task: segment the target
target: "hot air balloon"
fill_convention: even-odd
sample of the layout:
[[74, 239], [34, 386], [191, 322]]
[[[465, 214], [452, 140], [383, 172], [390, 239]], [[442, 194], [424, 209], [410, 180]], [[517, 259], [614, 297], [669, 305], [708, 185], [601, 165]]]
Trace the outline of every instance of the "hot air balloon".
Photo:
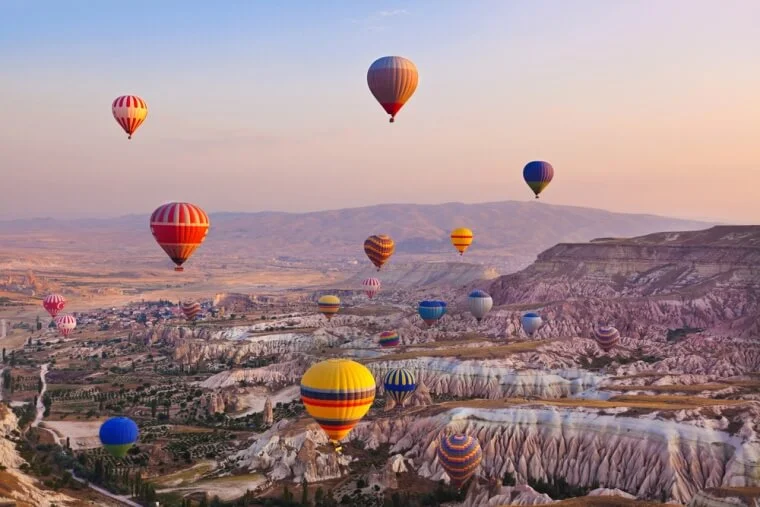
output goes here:
[[362, 285], [364, 288], [366, 295], [371, 299], [379, 292], [381, 285], [380, 279], [375, 278], [371, 277], [363, 280]]
[[418, 84], [418, 73], [415, 64], [406, 58], [395, 56], [387, 56], [377, 59], [370, 67], [367, 74], [367, 80], [370, 91], [383, 108], [390, 116], [390, 122], [393, 123], [398, 112], [411, 97], [415, 91]]
[[437, 455], [439, 461], [451, 480], [451, 483], [458, 488], [462, 486], [474, 474], [482, 459], [482, 449], [477, 439], [471, 436], [463, 434], [453, 434], [455, 435], [443, 436], [439, 439], [437, 451]]
[[43, 306], [47, 312], [51, 315], [54, 319], [60, 311], [65, 307], [66, 301], [64, 297], [58, 294], [49, 294], [44, 298], [43, 302]]
[[541, 317], [537, 313], [533, 312], [527, 312], [522, 316], [521, 320], [522, 328], [527, 334], [531, 336], [542, 326], [543, 322]]
[[537, 200], [539, 198], [539, 194], [546, 188], [553, 178], [554, 172], [552, 165], [547, 162], [541, 161], [530, 161], [525, 167], [523, 172], [524, 178], [529, 187], [534, 191]]
[[340, 300], [337, 296], [331, 295], [322, 295], [318, 300], [318, 307], [320, 312], [329, 320], [336, 314], [340, 311]]
[[395, 245], [393, 241], [389, 236], [380, 234], [382, 235], [374, 235], [367, 238], [364, 243], [364, 249], [367, 256], [379, 271], [395, 251]]
[[470, 312], [474, 315], [477, 321], [480, 322], [485, 315], [490, 311], [493, 305], [492, 297], [484, 291], [480, 290], [473, 290], [468, 297], [468, 304]]
[[63, 314], [65, 315], [60, 315], [55, 318], [56, 327], [62, 336], [66, 337], [76, 328], [77, 322], [75, 317], [71, 314]]
[[125, 457], [128, 451], [138, 439], [139, 431], [137, 424], [131, 419], [124, 417], [113, 417], [104, 422], [101, 426], [99, 432], [100, 440], [107, 452], [113, 456], [119, 458]]
[[380, 334], [379, 339], [379, 344], [383, 347], [394, 347], [399, 345], [400, 339], [399, 335], [397, 331], [385, 331]]
[[137, 130], [147, 117], [148, 110], [147, 105], [144, 100], [137, 96], [131, 95], [116, 97], [112, 104], [112, 112], [114, 117], [119, 124], [128, 135], [128, 139], [132, 139], [132, 134]]
[[451, 233], [450, 237], [453, 245], [460, 253], [460, 255], [464, 255], [463, 254], [471, 244], [473, 240], [473, 234], [471, 230], [467, 228], [455, 228]]
[[176, 265], [175, 271], [183, 271], [182, 265], [204, 241], [209, 228], [209, 219], [206, 213], [199, 207], [190, 203], [178, 202], [172, 202], [161, 206], [154, 211], [150, 219], [150, 228], [155, 239]]
[[402, 406], [404, 402], [416, 390], [416, 383], [414, 375], [408, 370], [403, 368], [389, 370], [384, 378], [383, 384], [385, 391], [390, 397], [394, 399], [398, 407]]
[[620, 339], [620, 333], [615, 327], [609, 326], [599, 326], [594, 331], [594, 336], [599, 348], [606, 352], [614, 348]]
[[186, 301], [181, 303], [181, 309], [185, 317], [189, 321], [194, 321], [201, 312], [201, 306], [199, 302], [193, 301]]
[[419, 315], [429, 327], [445, 315], [447, 306], [446, 302], [435, 300], [427, 300], [419, 303], [418, 310]]
[[374, 400], [376, 386], [374, 376], [366, 367], [354, 361], [346, 359], [329, 359], [311, 366], [304, 374], [301, 380], [301, 399], [309, 415], [314, 418], [337, 449], [339, 440], [343, 439], [351, 430], [368, 412]]

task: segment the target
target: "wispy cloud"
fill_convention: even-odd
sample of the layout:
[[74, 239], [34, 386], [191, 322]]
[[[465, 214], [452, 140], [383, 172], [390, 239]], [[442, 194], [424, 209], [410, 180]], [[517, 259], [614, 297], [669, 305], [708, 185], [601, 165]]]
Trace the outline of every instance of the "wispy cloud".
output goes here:
[[375, 32], [385, 30], [389, 26], [383, 23], [389, 19], [389, 18], [401, 16], [410, 14], [407, 9], [393, 9], [391, 10], [383, 10], [374, 12], [361, 19], [350, 19], [351, 23], [363, 26], [366, 30]]
[[392, 10], [389, 10], [379, 11], [374, 15], [381, 17], [390, 17], [400, 15], [408, 14], [409, 12], [405, 9], [396, 9]]

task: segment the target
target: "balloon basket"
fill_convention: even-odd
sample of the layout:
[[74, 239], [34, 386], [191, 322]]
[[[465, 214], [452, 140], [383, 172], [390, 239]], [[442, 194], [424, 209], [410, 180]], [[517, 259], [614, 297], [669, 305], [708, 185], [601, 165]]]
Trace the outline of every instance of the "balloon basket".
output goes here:
[[177, 272], [183, 272], [184, 270], [184, 268], [180, 266], [178, 266], [174, 268], [174, 271]]

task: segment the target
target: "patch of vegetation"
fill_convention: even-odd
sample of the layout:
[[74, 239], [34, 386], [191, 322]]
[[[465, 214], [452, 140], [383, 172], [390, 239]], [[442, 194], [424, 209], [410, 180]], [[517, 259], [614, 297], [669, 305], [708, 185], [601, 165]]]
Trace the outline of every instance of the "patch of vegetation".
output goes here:
[[692, 334], [699, 333], [705, 330], [701, 328], [696, 328], [684, 327], [686, 328], [668, 329], [667, 333], [666, 338], [669, 343], [676, 343], [687, 337], [687, 335]]
[[599, 488], [598, 482], [595, 482], [588, 486], [574, 486], [569, 484], [563, 477], [550, 477], [548, 481], [541, 479], [528, 479], [528, 485], [532, 487], [537, 492], [546, 494], [556, 500], [560, 500], [570, 498], [586, 496], [592, 490]]

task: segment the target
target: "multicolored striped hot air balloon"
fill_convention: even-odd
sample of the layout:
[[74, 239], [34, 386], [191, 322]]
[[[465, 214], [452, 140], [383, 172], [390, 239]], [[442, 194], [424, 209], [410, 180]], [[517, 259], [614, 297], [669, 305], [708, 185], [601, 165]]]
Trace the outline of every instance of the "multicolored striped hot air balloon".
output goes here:
[[150, 227], [154, 238], [176, 265], [175, 271], [183, 271], [182, 265], [205, 240], [210, 224], [208, 216], [200, 207], [189, 203], [181, 202], [172, 202], [161, 206], [152, 213], [150, 220]]
[[599, 348], [605, 352], [613, 349], [620, 339], [620, 333], [615, 327], [609, 326], [599, 326], [594, 331], [594, 336]]
[[522, 316], [521, 320], [521, 324], [524, 331], [530, 336], [531, 336], [542, 326], [543, 322], [541, 317], [537, 313], [533, 312], [527, 312]]
[[477, 439], [471, 436], [463, 434], [453, 434], [455, 435], [443, 436], [439, 439], [437, 451], [437, 457], [442, 466], [451, 480], [451, 483], [458, 488], [465, 484], [474, 474], [482, 459], [482, 449]]
[[547, 162], [541, 161], [530, 161], [524, 168], [523, 174], [526, 182], [535, 194], [536, 199], [538, 199], [540, 194], [548, 185], [553, 180], [554, 170], [552, 165]]
[[337, 446], [337, 442], [347, 436], [353, 428], [368, 412], [374, 400], [376, 387], [374, 376], [366, 367], [354, 361], [346, 359], [330, 359], [311, 366], [304, 374], [301, 381], [301, 399], [307, 411], [325, 432], [330, 440]]
[[51, 315], [54, 319], [60, 311], [65, 307], [66, 301], [64, 297], [58, 294], [48, 294], [43, 300], [43, 306], [47, 312]]
[[318, 304], [319, 312], [321, 313], [329, 320], [336, 314], [340, 311], [340, 300], [337, 296], [331, 295], [322, 295], [318, 300]]
[[132, 139], [132, 134], [139, 128], [146, 118], [148, 113], [148, 108], [146, 102], [138, 96], [130, 95], [116, 97], [112, 104], [112, 112], [115, 119], [128, 135], [128, 139]]
[[187, 321], [191, 321], [195, 320], [197, 316], [201, 313], [201, 306], [199, 302], [195, 301], [184, 301], [181, 305], [181, 309]]
[[447, 303], [436, 300], [427, 300], [419, 303], [418, 312], [423, 321], [429, 326], [433, 325], [437, 321], [445, 315], [447, 307]]
[[483, 290], [473, 290], [468, 296], [468, 306], [470, 311], [475, 317], [479, 323], [485, 315], [490, 311], [493, 305], [493, 301], [491, 296]]
[[411, 97], [417, 88], [418, 82], [418, 72], [414, 63], [405, 58], [397, 56], [387, 56], [377, 59], [370, 67], [367, 74], [367, 80], [370, 91], [383, 108], [390, 116], [390, 122], [393, 123], [398, 112]]
[[453, 246], [459, 251], [460, 255], [464, 255], [463, 254], [471, 244], [473, 240], [473, 233], [470, 229], [466, 228], [455, 228], [451, 233], [450, 238]]
[[399, 335], [397, 331], [385, 331], [380, 334], [379, 339], [379, 343], [381, 347], [394, 347], [399, 345], [400, 339]]
[[124, 417], [115, 417], [109, 419], [102, 424], [99, 431], [100, 440], [107, 452], [113, 456], [119, 458], [125, 457], [128, 451], [134, 444], [137, 440], [139, 436], [139, 430], [137, 424], [131, 419]]
[[76, 328], [77, 324], [76, 318], [71, 314], [63, 314], [65, 315], [60, 315], [55, 318], [55, 323], [58, 330], [62, 336], [66, 337]]
[[362, 285], [367, 296], [371, 299], [378, 293], [381, 287], [381, 282], [379, 279], [372, 277], [363, 280]]
[[402, 407], [405, 400], [410, 397], [417, 387], [414, 375], [409, 370], [402, 368], [389, 370], [384, 377], [383, 383], [386, 394], [396, 401], [398, 407]]
[[379, 272], [381, 268], [393, 254], [395, 250], [395, 245], [390, 236], [380, 234], [382, 235], [374, 235], [367, 238], [364, 243], [364, 251], [373, 264], [376, 266]]

